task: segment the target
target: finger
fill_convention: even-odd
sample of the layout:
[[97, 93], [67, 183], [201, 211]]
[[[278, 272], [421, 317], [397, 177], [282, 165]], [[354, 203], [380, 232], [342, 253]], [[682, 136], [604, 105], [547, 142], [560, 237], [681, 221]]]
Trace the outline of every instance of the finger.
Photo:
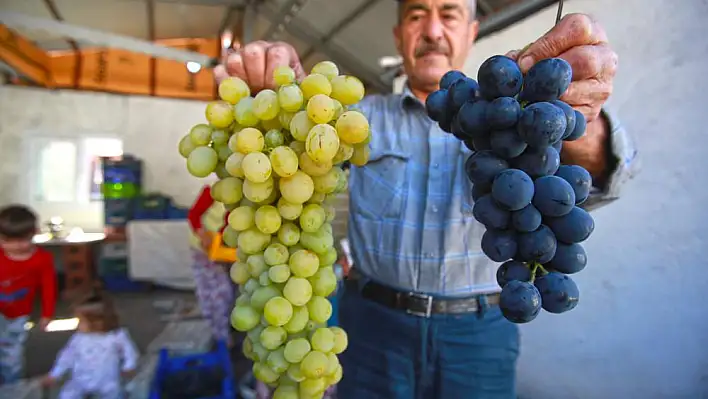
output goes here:
[[268, 46], [266, 42], [260, 41], [256, 41], [245, 46], [241, 52], [243, 59], [243, 64], [247, 77], [247, 81], [253, 92], [257, 92], [265, 88], [266, 50]]
[[603, 28], [593, 19], [589, 16], [584, 14], [570, 14], [565, 16], [562, 20], [543, 36], [533, 43], [527, 50], [523, 52], [520, 62], [520, 67], [524, 73], [536, 62], [548, 58], [554, 57], [574, 47], [578, 46], [596, 44], [607, 42], [606, 34]]
[[515, 61], [517, 60], [521, 50], [511, 50], [505, 54], [505, 56], [514, 60]]
[[567, 91], [560, 99], [570, 105], [575, 109], [584, 114], [588, 122], [594, 120], [599, 114], [601, 108], [612, 93], [613, 88], [611, 83], [600, 81], [596, 79], [572, 82]]
[[617, 65], [617, 56], [607, 44], [600, 44], [598, 45], [586, 45], [574, 47], [560, 55], [559, 57], [567, 61], [572, 66], [572, 77], [573, 81], [581, 81], [596, 77], [602, 79], [615, 77]]
[[275, 88], [274, 75], [275, 69], [281, 66], [290, 66], [291, 64], [292, 54], [289, 49], [290, 45], [277, 43], [272, 45], [267, 49], [266, 58], [266, 68], [265, 73], [266, 83], [266, 87], [271, 88]]
[[228, 55], [224, 65], [227, 76], [234, 76], [239, 78], [247, 82], [248, 78], [244, 65], [244, 61], [242, 56], [239, 52], [235, 52]]
[[289, 66], [294, 70], [296, 77], [296, 81], [301, 81], [306, 75], [303, 67], [301, 61], [297, 52], [293, 46], [287, 43], [283, 42], [277, 42], [277, 44], [282, 45], [288, 50], [290, 58], [290, 62]]
[[217, 86], [218, 85], [224, 80], [229, 77], [229, 74], [227, 73], [225, 65], [221, 64], [215, 67], [213, 71], [216, 82]]

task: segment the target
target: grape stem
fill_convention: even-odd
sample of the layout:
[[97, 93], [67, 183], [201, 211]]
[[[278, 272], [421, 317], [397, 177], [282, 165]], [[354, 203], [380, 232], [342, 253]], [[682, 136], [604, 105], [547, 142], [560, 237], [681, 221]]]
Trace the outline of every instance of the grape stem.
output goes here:
[[532, 262], [530, 266], [531, 270], [531, 277], [530, 281], [532, 282], [535, 281], [537, 274], [540, 270], [542, 276], [548, 274], [548, 272], [540, 263], [536, 262]]

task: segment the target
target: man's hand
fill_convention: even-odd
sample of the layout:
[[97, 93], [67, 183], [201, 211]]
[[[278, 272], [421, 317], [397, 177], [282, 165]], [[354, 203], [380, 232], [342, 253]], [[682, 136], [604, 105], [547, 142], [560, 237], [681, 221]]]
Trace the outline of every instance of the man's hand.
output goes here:
[[298, 81], [306, 76], [295, 49], [289, 44], [282, 42], [273, 42], [257, 41], [248, 44], [241, 49], [233, 51], [226, 56], [221, 65], [215, 67], [214, 72], [217, 84], [227, 77], [234, 76], [242, 79], [248, 84], [254, 94], [264, 89], [274, 88], [273, 71], [280, 66], [290, 66], [294, 71]]
[[613, 80], [616, 73], [618, 61], [617, 55], [608, 44], [608, 39], [605, 31], [599, 23], [590, 16], [583, 14], [568, 14], [546, 34], [523, 50], [510, 52], [508, 56], [518, 60], [521, 70], [525, 73], [536, 63], [544, 59], [557, 57], [565, 60], [571, 65], [573, 72], [572, 81], [568, 89], [561, 99], [584, 114], [589, 123], [596, 120], [604, 104], [612, 92], [613, 86]]
[[41, 330], [42, 331], [46, 331], [51, 320], [50, 318], [41, 318], [39, 322], [39, 326]]

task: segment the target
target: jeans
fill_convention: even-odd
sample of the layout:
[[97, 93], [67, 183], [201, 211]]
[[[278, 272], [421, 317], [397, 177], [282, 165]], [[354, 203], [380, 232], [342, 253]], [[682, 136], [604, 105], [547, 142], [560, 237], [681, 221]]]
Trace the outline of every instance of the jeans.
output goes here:
[[25, 324], [29, 319], [28, 315], [12, 319], [9, 319], [0, 314], [0, 385], [18, 382], [23, 376], [25, 359], [24, 358], [24, 348], [28, 333], [25, 328]]
[[483, 306], [479, 312], [461, 315], [434, 315], [427, 319], [389, 308], [362, 297], [357, 290], [347, 286], [340, 300], [340, 325], [348, 332], [349, 346], [340, 356], [344, 374], [338, 386], [338, 399], [515, 399], [515, 371], [519, 348], [519, 335], [517, 326], [503, 318], [498, 306]]

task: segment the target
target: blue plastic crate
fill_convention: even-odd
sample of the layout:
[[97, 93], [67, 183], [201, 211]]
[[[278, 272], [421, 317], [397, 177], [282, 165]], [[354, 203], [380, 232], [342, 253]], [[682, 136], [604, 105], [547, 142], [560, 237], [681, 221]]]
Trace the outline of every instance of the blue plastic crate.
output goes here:
[[172, 201], [170, 197], [159, 194], [152, 194], [150, 195], [144, 195], [137, 198], [136, 197], [133, 212], [133, 218], [136, 220], [162, 220], [168, 218], [168, 211], [171, 205]]
[[204, 397], [198, 399], [232, 399], [236, 397], [236, 383], [228, 349], [225, 342], [221, 341], [217, 343], [215, 351], [200, 354], [171, 356], [167, 349], [162, 349], [159, 354], [158, 363], [156, 367], [155, 376], [152, 382], [149, 399], [162, 399], [162, 385], [166, 380], [170, 376], [180, 372], [195, 370], [209, 370], [217, 367], [220, 368], [224, 376], [221, 383], [221, 393], [217, 396]]
[[189, 208], [185, 208], [172, 205], [168, 207], [167, 214], [167, 218], [170, 219], [176, 220], [187, 219]]
[[132, 199], [104, 199], [104, 224], [107, 226], [123, 226], [132, 219], [133, 204]]
[[104, 180], [104, 182], [111, 183], [130, 183], [137, 184], [139, 187], [142, 183], [142, 176], [143, 162], [131, 155], [127, 154], [121, 157], [102, 158], [101, 163]]
[[131, 279], [125, 274], [109, 274], [101, 276], [104, 289], [110, 292], [141, 292], [146, 290], [149, 288], [149, 284], [144, 282], [135, 281]]

